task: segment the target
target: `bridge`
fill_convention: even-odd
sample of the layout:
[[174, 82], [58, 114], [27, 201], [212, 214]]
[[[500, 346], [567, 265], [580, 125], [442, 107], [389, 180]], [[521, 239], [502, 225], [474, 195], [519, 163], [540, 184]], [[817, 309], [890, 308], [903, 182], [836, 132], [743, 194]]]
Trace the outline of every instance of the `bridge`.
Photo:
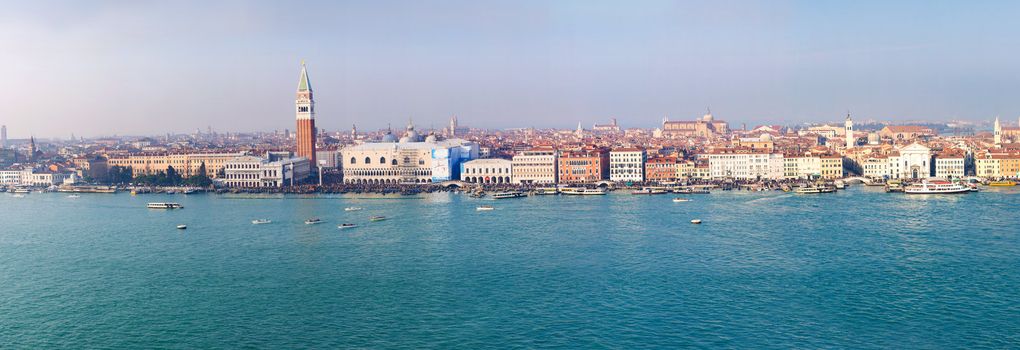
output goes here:
[[444, 181], [439, 184], [440, 186], [445, 187], [457, 187], [459, 188], [468, 187], [472, 185], [469, 183], [457, 180], [451, 180], [447, 181]]

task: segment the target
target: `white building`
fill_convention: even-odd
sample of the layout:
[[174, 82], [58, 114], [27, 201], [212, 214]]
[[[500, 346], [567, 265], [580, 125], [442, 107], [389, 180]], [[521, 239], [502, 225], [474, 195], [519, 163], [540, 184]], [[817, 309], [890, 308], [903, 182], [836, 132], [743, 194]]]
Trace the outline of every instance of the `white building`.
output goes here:
[[512, 158], [512, 182], [523, 184], [553, 184], [557, 183], [557, 172], [558, 154], [554, 148], [536, 148], [520, 152]]
[[288, 186], [309, 176], [311, 168], [310, 163], [307, 158], [288, 158], [272, 161], [268, 158], [253, 156], [239, 156], [225, 163], [224, 170], [225, 175], [222, 180], [227, 187], [279, 187]]
[[917, 143], [913, 143], [900, 149], [898, 153], [895, 153], [889, 156], [889, 162], [890, 178], [901, 179], [918, 179], [932, 177], [931, 169], [932, 165], [931, 161], [932, 157], [930, 148]]
[[746, 179], [754, 180], [757, 179], [780, 179], [784, 177], [784, 168], [785, 164], [783, 154], [779, 153], [711, 153], [707, 155], [709, 162], [710, 176], [713, 178], [723, 178]]
[[409, 125], [406, 133], [398, 142], [392, 134], [387, 134], [380, 142], [366, 143], [341, 149], [344, 183], [402, 183], [406, 184], [440, 182], [460, 178], [459, 172], [461, 163], [479, 157], [479, 146], [475, 143], [460, 139], [437, 140], [436, 135], [430, 135], [423, 140], [413, 129], [413, 125]]
[[863, 161], [861, 165], [864, 176], [869, 178], [880, 179], [891, 177], [890, 166], [890, 161], [888, 157], [882, 156], [868, 157]]
[[478, 159], [461, 163], [460, 180], [465, 182], [476, 183], [485, 183], [489, 184], [494, 183], [511, 183], [512, 175], [512, 161], [504, 159]]
[[804, 179], [817, 178], [821, 176], [821, 158], [817, 156], [808, 156], [798, 156], [784, 157], [784, 178], [793, 179]]
[[935, 177], [947, 179], [957, 179], [965, 177], [965, 166], [966, 162], [965, 155], [961, 152], [960, 152], [938, 154], [935, 158]]
[[646, 154], [645, 150], [636, 148], [625, 148], [623, 149], [617, 149], [610, 151], [609, 166], [609, 177], [611, 181], [620, 182], [644, 182], [644, 167], [646, 159]]

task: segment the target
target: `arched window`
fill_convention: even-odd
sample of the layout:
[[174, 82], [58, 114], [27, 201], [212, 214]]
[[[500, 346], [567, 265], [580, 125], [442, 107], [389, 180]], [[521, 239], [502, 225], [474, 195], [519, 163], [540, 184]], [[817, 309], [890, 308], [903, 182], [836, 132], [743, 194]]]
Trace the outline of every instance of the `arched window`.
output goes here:
[[356, 159], [355, 157], [351, 157], [350, 162], [352, 164], [356, 164]]
[[391, 165], [395, 165], [394, 166], [398, 165], [398, 164], [396, 159], [392, 159], [391, 161]]
[[366, 157], [365, 160], [365, 164], [371, 164], [371, 161], [369, 157]]
[[386, 161], [385, 157], [380, 157], [380, 162], [379, 160], [380, 164], [386, 165]]

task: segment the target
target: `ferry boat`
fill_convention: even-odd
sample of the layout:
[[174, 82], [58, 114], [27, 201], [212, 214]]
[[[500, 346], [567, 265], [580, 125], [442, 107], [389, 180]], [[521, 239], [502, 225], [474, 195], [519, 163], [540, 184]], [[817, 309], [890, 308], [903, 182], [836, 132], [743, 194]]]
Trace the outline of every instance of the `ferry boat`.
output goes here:
[[901, 182], [896, 180], [891, 180], [886, 183], [885, 187], [885, 191], [888, 192], [903, 192], [904, 190], [903, 186]]
[[560, 193], [567, 195], [604, 195], [608, 192], [603, 188], [593, 188], [571, 187], [565, 187], [560, 189]]
[[647, 187], [645, 187], [639, 190], [632, 191], [631, 194], [636, 195], [647, 195], [664, 194], [668, 192], [665, 189], [661, 188]]
[[711, 194], [709, 193], [711, 192], [706, 189], [688, 188], [682, 188], [675, 190], [674, 193], [683, 194]]
[[679, 198], [673, 198], [672, 201], [676, 203], [685, 202], [689, 202], [692, 200], [685, 198], [681, 198], [677, 197]]
[[147, 209], [180, 209], [184, 207], [178, 203], [166, 202], [153, 202], [147, 204]]
[[360, 211], [364, 209], [360, 207], [359, 207], [348, 207], [343, 210], [348, 211]]
[[354, 228], [358, 226], [357, 224], [349, 223], [344, 223], [340, 225], [338, 225], [338, 229], [347, 229]]
[[537, 195], [555, 195], [559, 193], [558, 189], [554, 187], [548, 187], [544, 188], [536, 188], [533, 193]]
[[373, 222], [387, 220], [387, 217], [383, 216], [373, 216], [368, 219]]
[[1018, 184], [1017, 183], [1013, 181], [1006, 180], [1004, 181], [993, 181], [989, 183], [989, 186], [1006, 187], [1016, 186]]
[[487, 205], [484, 205], [476, 207], [476, 211], [491, 211], [495, 209], [494, 207]]
[[836, 192], [836, 188], [832, 187], [824, 186], [808, 186], [806, 187], [802, 187], [798, 188], [795, 192], [797, 193], [804, 194], [831, 193]]
[[306, 220], [304, 223], [307, 225], [319, 224], [324, 222], [324, 221], [318, 218], [313, 218]]
[[947, 181], [928, 181], [926, 180], [919, 183], [911, 184], [904, 188], [904, 193], [909, 194], [948, 194], [967, 193], [971, 191], [967, 186]]
[[267, 219], [257, 219], [252, 221], [252, 224], [257, 225], [264, 224], [268, 224], [272, 222], [271, 220]]
[[515, 191], [510, 191], [506, 192], [498, 192], [493, 194], [493, 199], [501, 199], [514, 198], [525, 197], [525, 194], [521, 192]]
[[31, 193], [31, 189], [25, 188], [16, 188], [11, 192], [21, 194], [27, 193]]

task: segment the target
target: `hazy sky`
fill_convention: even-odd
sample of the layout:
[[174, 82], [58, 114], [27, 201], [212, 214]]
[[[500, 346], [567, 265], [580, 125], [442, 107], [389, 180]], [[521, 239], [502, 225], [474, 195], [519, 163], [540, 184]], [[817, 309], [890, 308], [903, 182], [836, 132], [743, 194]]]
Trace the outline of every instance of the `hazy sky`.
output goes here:
[[967, 1], [760, 1], [505, 1], [362, 1], [358, 2], [212, 1], [82, 1], [54, 2], [5, 1], [0, 12], [0, 124], [7, 124], [11, 137], [130, 134], [155, 134], [206, 129], [245, 131], [294, 129], [293, 99], [302, 57], [307, 60], [317, 103], [317, 125], [328, 130], [401, 126], [412, 116], [419, 127], [442, 126], [455, 113], [464, 125], [487, 127], [572, 127], [616, 117], [626, 127], [652, 127], [667, 115], [672, 119], [695, 118], [710, 106], [717, 119], [749, 124], [836, 120], [849, 109], [860, 119], [988, 119], [998, 114], [1013, 122], [1020, 111], [1020, 1]]

